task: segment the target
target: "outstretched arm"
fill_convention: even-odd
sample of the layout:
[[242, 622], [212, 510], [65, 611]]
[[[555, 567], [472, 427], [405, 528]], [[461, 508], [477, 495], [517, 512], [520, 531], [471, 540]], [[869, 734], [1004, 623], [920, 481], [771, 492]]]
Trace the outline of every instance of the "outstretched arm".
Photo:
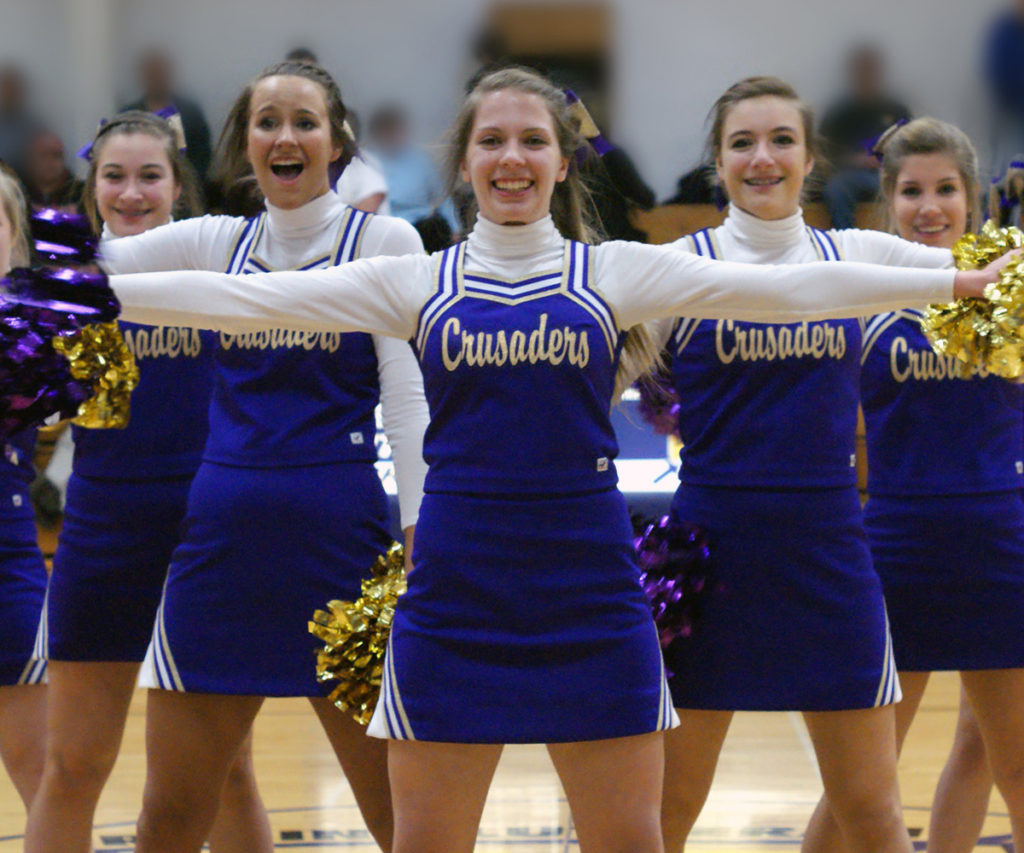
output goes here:
[[757, 265], [708, 260], [671, 248], [616, 241], [595, 247], [598, 286], [616, 311], [621, 328], [661, 317], [674, 316], [779, 323], [821, 319], [855, 317], [950, 300], [958, 295], [980, 296], [985, 284], [995, 279], [994, 271], [958, 272], [948, 269], [907, 269], [866, 264], [823, 262], [792, 265]]
[[275, 272], [238, 275], [200, 271], [161, 272], [111, 276], [110, 283], [122, 304], [122, 319], [152, 325], [177, 325], [238, 333], [275, 328], [315, 331], [364, 331], [408, 340], [413, 336], [418, 313], [426, 299], [432, 283], [432, 260], [423, 254], [363, 259], [321, 270]]

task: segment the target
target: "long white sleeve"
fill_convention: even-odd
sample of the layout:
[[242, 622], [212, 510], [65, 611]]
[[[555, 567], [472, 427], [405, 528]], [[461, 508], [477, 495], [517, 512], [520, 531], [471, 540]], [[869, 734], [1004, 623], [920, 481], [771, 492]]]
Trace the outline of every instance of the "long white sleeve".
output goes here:
[[855, 317], [952, 299], [954, 270], [884, 269], [868, 264], [821, 262], [792, 265], [753, 265], [708, 260], [668, 246], [649, 246], [625, 242], [610, 242], [594, 248], [598, 286], [616, 312], [621, 329], [660, 317], [678, 316], [780, 323], [819, 319]]
[[870, 230], [850, 229], [832, 233], [840, 244], [843, 258], [850, 261], [874, 263], [890, 266], [938, 269], [951, 268], [953, 264], [952, 252], [948, 249], [937, 248], [906, 240], [892, 234]]
[[429, 414], [424, 393], [422, 375], [411, 347], [407, 342], [374, 334], [373, 339], [376, 351], [380, 384], [383, 426], [391, 448], [395, 469], [401, 524], [403, 529], [415, 524], [417, 520], [427, 469], [423, 456], [423, 435], [429, 423]]
[[425, 255], [407, 255], [399, 257], [374, 257], [320, 270], [256, 273], [236, 276], [204, 271], [161, 272], [111, 276], [110, 282], [122, 305], [122, 319], [152, 325], [177, 325], [239, 333], [274, 328], [320, 331], [364, 331], [408, 340], [413, 336], [418, 314], [429, 294], [432, 283], [432, 259]]
[[224, 216], [205, 216], [170, 223], [133, 236], [104, 240], [100, 254], [100, 264], [105, 271], [112, 274], [185, 269], [222, 270], [227, 266], [229, 249], [245, 220], [240, 218]]

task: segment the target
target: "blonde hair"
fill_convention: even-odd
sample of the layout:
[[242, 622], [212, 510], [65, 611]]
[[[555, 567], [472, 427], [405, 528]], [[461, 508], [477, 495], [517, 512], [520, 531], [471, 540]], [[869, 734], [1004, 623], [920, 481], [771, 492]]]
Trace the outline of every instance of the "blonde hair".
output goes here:
[[[30, 242], [28, 230], [28, 217], [26, 201], [21, 187], [15, 176], [4, 168], [0, 168], [0, 201], [11, 227], [12, 243], [10, 261], [11, 267], [27, 266], [30, 262]], [[9, 270], [0, 270], [0, 274], [6, 274]]]
[[[487, 95], [509, 89], [539, 97], [544, 103], [551, 117], [561, 156], [569, 160], [567, 179], [556, 184], [551, 198], [551, 214], [555, 227], [564, 237], [581, 242], [594, 243], [599, 241], [599, 231], [593, 224], [597, 218], [589, 193], [582, 183], [575, 154], [586, 143], [581, 134], [578, 115], [571, 109], [564, 92], [535, 70], [521, 67], [508, 67], [488, 73], [477, 82], [466, 97], [450, 130], [446, 166], [449, 192], [453, 192], [460, 179], [461, 166], [467, 153], [478, 106]], [[646, 327], [639, 325], [624, 331], [620, 359], [615, 381], [615, 398], [619, 397], [624, 389], [635, 379], [647, 373], [660, 362], [660, 356]]]
[[967, 230], [975, 230], [981, 225], [980, 186], [977, 154], [970, 140], [964, 132], [955, 126], [931, 117], [923, 117], [909, 122], [883, 137], [879, 144], [883, 154], [880, 183], [881, 193], [887, 208], [887, 223], [890, 231], [896, 231], [892, 208], [898, 177], [905, 161], [911, 155], [944, 154], [952, 158], [963, 181], [968, 208], [967, 213]]

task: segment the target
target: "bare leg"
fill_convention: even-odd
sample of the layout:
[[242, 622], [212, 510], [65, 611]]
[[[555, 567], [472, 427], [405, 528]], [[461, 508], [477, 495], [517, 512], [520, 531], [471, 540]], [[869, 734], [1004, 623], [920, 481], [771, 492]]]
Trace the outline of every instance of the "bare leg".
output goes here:
[[394, 822], [391, 801], [391, 791], [388, 778], [388, 741], [367, 736], [365, 728], [324, 698], [311, 698], [310, 701], [319, 718], [352, 789], [367, 827], [383, 851], [391, 851], [394, 832]]
[[585, 742], [548, 745], [548, 749], [567, 795], [582, 853], [663, 853], [660, 825], [660, 806], [664, 759], [663, 733], [656, 732], [638, 736]]
[[270, 853], [273, 849], [273, 837], [267, 813], [256, 784], [252, 752], [253, 738], [251, 728], [230, 769], [220, 797], [220, 803], [214, 824], [209, 835], [211, 853]]
[[263, 700], [255, 696], [235, 696], [150, 690], [146, 716], [147, 776], [137, 834], [136, 853], [198, 853], [213, 826], [219, 799], [233, 762], [239, 753]]
[[44, 765], [46, 688], [42, 685], [12, 685], [0, 687], [0, 757], [27, 811], [39, 787]]
[[[803, 853], [833, 853], [842, 849], [842, 837], [839, 826], [831, 812], [827, 796], [823, 794], [807, 827], [802, 846]], [[901, 750], [905, 738], [920, 705], [929, 677], [928, 672], [904, 672], [899, 674], [903, 697], [901, 701], [895, 705], [895, 717], [897, 748], [897, 756]]]
[[45, 766], [39, 791], [30, 811], [26, 834], [25, 853], [87, 853], [91, 848], [92, 823], [97, 802], [113, 767], [119, 750], [139, 664], [118, 662], [75, 662], [52, 660], [48, 662], [49, 683], [46, 722], [47, 733]]
[[817, 757], [830, 809], [839, 826], [846, 849], [852, 853], [911, 853], [912, 847], [903, 819], [898, 789], [895, 720], [893, 706], [879, 708], [826, 712], [808, 712], [804, 714]]
[[1015, 850], [1024, 850], [1024, 712], [1024, 669], [996, 670], [966, 671], [961, 673], [962, 683], [975, 713], [984, 743], [994, 781], [1008, 808]]
[[394, 853], [469, 853], [473, 850], [486, 795], [502, 750], [500, 745], [461, 744], [395, 740], [388, 743], [388, 762], [395, 816]]
[[682, 853], [689, 834], [707, 799], [723, 743], [733, 716], [732, 712], [677, 709], [681, 725], [664, 734], [665, 752], [664, 783], [661, 810], [661, 822], [664, 846], [667, 853]]
[[928, 853], [971, 853], [974, 849], [981, 832], [987, 810], [993, 782], [980, 729], [966, 692], [962, 690], [959, 714], [953, 746], [937, 785], [928, 832]]

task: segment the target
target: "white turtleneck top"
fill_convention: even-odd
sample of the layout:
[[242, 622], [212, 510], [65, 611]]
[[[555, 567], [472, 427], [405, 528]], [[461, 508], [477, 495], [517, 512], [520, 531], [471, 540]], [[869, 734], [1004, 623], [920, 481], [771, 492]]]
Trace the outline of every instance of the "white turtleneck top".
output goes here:
[[[160, 271], [165, 296], [179, 288], [182, 274], [205, 276], [213, 272], [184, 273], [180, 270], [221, 272], [228, 269], [239, 249], [239, 236], [248, 220], [236, 217], [206, 216], [173, 223], [133, 237], [110, 240], [103, 243], [102, 265], [110, 274]], [[415, 524], [426, 470], [422, 457], [422, 436], [429, 420], [419, 369], [408, 343], [376, 333], [372, 338], [384, 425], [393, 454], [403, 528]], [[339, 225], [348, 210], [335, 193], [329, 191], [296, 210], [285, 210], [268, 203], [265, 223], [247, 253], [255, 269], [291, 270], [318, 262], [326, 264], [339, 248]], [[363, 258], [384, 255], [419, 256], [426, 260], [419, 237], [411, 225], [397, 218], [373, 216], [366, 223], [357, 252]], [[310, 337], [278, 336], [288, 345], [311, 351], [310, 358], [328, 356], [337, 342], [332, 340], [330, 347], [318, 347]], [[238, 353], [256, 346], [254, 340], [221, 334], [221, 345]], [[292, 447], [303, 445], [293, 431], [280, 437]], [[317, 449], [303, 448], [307, 461], [316, 461]], [[308, 412], [304, 423], [316, 424], [316, 413]], [[150, 325], [169, 325], [156, 321], [139, 320]], [[332, 449], [320, 448], [327, 460]], [[204, 301], [201, 291], [191, 295]], [[270, 322], [263, 329], [280, 327]], [[344, 331], [335, 325], [334, 332]]]
[[[860, 392], [860, 360], [863, 332], [860, 320], [826, 320], [787, 325], [744, 323], [734, 318], [709, 321], [683, 317], [653, 323], [655, 342], [668, 347], [674, 389], [681, 400], [678, 428], [683, 441], [679, 475], [685, 484], [758, 488], [829, 488], [853, 486], [856, 478], [854, 441]], [[817, 231], [807, 226], [800, 212], [781, 220], [761, 220], [732, 205], [722, 226], [684, 237], [672, 246], [709, 257], [760, 264], [811, 264], [823, 257], [900, 267], [947, 268], [953, 263], [951, 253], [870, 230]], [[844, 265], [832, 263], [806, 286], [827, 292]], [[875, 277], [886, 288], [892, 270], [876, 268]]]

